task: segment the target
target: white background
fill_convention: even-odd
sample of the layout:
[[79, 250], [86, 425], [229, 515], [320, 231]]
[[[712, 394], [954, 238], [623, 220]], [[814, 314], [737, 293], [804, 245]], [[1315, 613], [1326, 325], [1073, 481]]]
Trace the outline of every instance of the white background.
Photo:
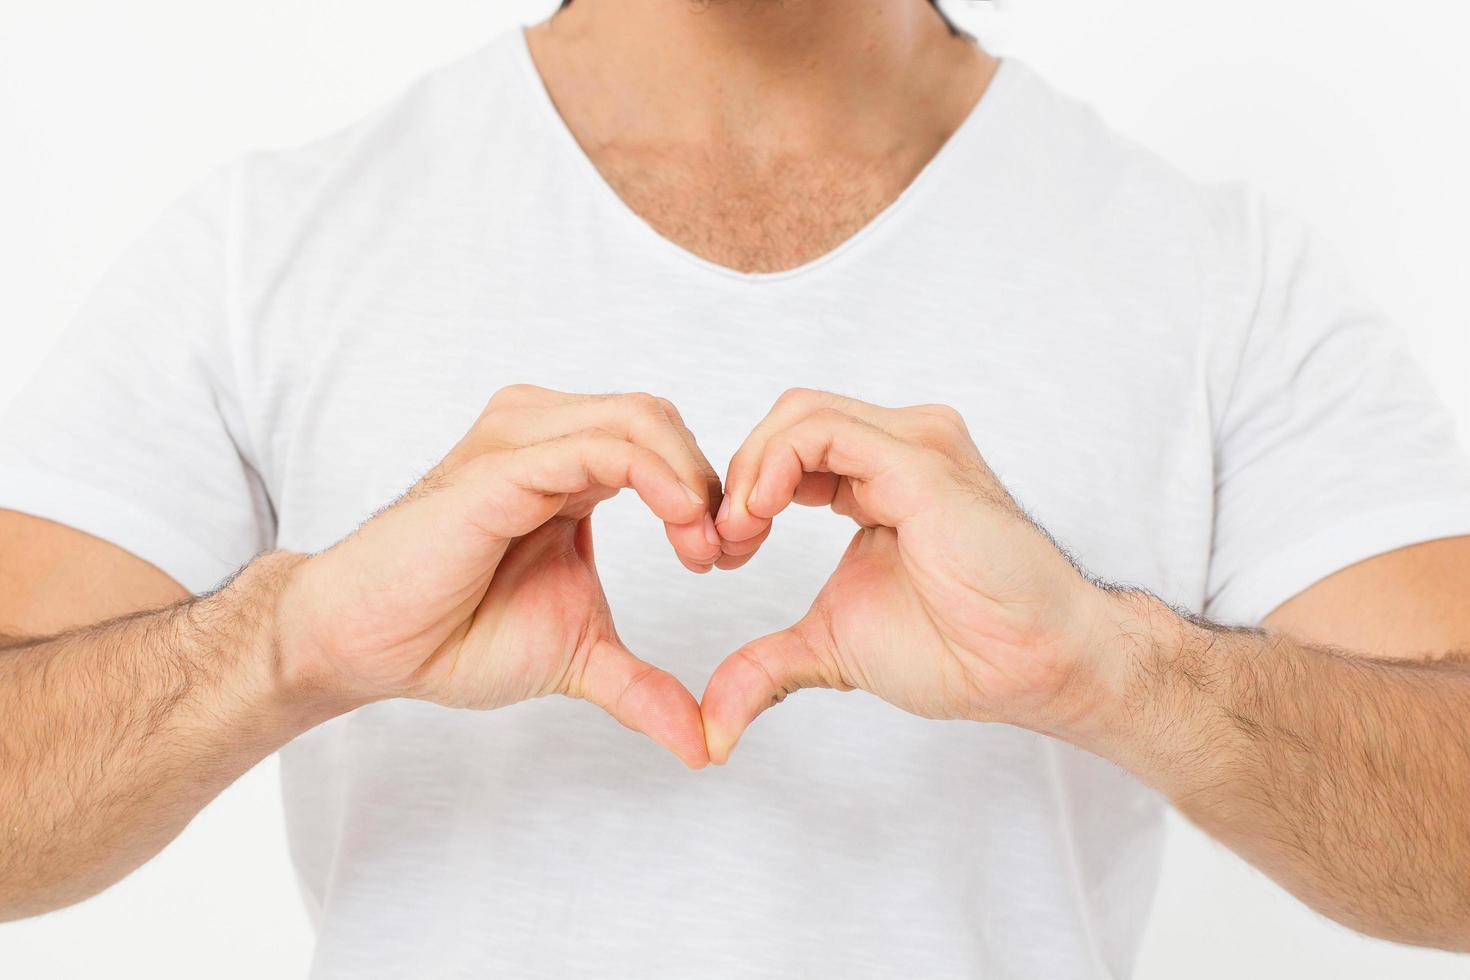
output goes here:
[[[1463, 60], [1464, 5], [1443, 0], [1127, 0], [1012, 0], [993, 13], [987, 5], [953, 2], [954, 14], [1000, 52], [1028, 61], [1060, 86], [1095, 103], [1113, 123], [1199, 176], [1249, 178], [1323, 228], [1373, 295], [1402, 322], [1437, 388], [1470, 429], [1470, 70]], [[216, 164], [249, 147], [283, 145], [313, 137], [356, 118], [421, 72], [551, 8], [550, 0], [239, 0], [0, 0], [0, 406], [13, 396], [110, 258], [169, 200]], [[36, 920], [0, 926], [0, 978], [303, 976], [311, 941], [286, 858], [274, 759], [230, 788], [161, 857], [97, 900]], [[1176, 820], [1164, 880], [1141, 960], [1140, 978], [1470, 978], [1470, 959], [1364, 940], [1314, 915], [1222, 849]]]

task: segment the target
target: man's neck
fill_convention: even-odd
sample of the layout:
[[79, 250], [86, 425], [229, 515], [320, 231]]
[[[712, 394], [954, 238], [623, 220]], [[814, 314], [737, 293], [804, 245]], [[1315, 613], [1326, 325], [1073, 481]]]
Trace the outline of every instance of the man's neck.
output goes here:
[[749, 151], [818, 152], [837, 144], [852, 152], [880, 155], [938, 130], [947, 136], [980, 94], [994, 69], [994, 62], [967, 39], [955, 38], [931, 4], [918, 0], [578, 0], [532, 32], [533, 51], [549, 82], [596, 110], [571, 121], [586, 146], [610, 142], [744, 147]]
[[968, 39], [956, 38], [926, 0], [579, 0], [528, 35], [534, 60], [563, 119], [597, 170], [628, 207], [664, 237], [708, 260], [745, 272], [770, 272], [797, 267], [839, 246], [900, 195], [955, 131], [985, 90], [996, 64]]

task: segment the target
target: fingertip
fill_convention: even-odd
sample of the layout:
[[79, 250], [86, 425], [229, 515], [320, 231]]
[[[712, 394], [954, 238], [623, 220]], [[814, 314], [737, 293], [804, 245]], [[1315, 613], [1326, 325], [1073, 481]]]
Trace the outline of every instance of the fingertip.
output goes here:
[[686, 569], [697, 575], [704, 575], [710, 573], [713, 568], [717, 567], [718, 562], [707, 564], [699, 563], [680, 556], [680, 561]]
[[719, 514], [713, 519], [717, 532], [722, 540], [729, 540], [735, 525], [732, 510], [729, 503], [730, 499], [727, 495]]
[[725, 558], [739, 558], [751, 556], [761, 548], [770, 535], [772, 524], [767, 522], [764, 529], [754, 536], [739, 540], [727, 540], [722, 543], [720, 557]]
[[682, 730], [659, 732], [646, 732], [690, 770], [697, 771], [706, 767], [710, 763], [705, 732], [697, 706], [690, 695], [690, 708], [693, 714], [689, 724], [679, 726]]
[[708, 515], [704, 515], [702, 521], [681, 525], [667, 525], [666, 530], [668, 538], [678, 558], [689, 570], [699, 573], [707, 572], [723, 554], [722, 546], [717, 537], [711, 542], [707, 527]]
[[738, 741], [738, 737], [734, 739], [722, 738], [715, 743], [711, 743], [707, 749], [709, 760], [712, 764], [722, 767], [728, 762], [735, 746]]
[[[678, 479], [670, 467], [663, 473], [663, 478], [673, 484], [666, 487], [660, 487], [660, 495], [666, 499], [661, 508], [654, 508], [656, 513], [670, 525], [700, 527], [708, 506], [702, 495]], [[668, 465], [660, 460], [663, 467]]]
[[763, 475], [751, 490], [744, 503], [744, 511], [751, 516], [761, 519], [769, 519], [775, 515], [765, 511], [764, 506], [769, 504], [769, 500], [773, 495], [768, 490], [763, 491], [762, 484], [767, 478]]
[[772, 524], [770, 520], [750, 513], [742, 507], [734, 510], [723, 524], [717, 524], [717, 529], [723, 545], [736, 544], [758, 538], [769, 531]]
[[688, 770], [697, 771], [706, 767], [710, 761], [707, 749], [702, 739], [683, 739], [663, 737], [651, 734], [652, 740], [666, 750]]
[[702, 499], [689, 503], [685, 512], [686, 518], [682, 523], [694, 525], [702, 529], [704, 522], [710, 520], [708, 513], [708, 506]]
[[701, 719], [706, 741], [706, 749], [710, 762], [721, 767], [726, 763], [743, 732], [745, 726], [729, 723], [730, 712], [739, 710], [729, 699], [733, 691], [727, 681], [728, 671], [727, 664], [721, 664], [712, 676], [701, 697], [700, 704]]
[[676, 545], [675, 552], [681, 563], [688, 569], [698, 574], [706, 573], [719, 561], [723, 554], [719, 549], [714, 549], [712, 553], [705, 553], [704, 549], [695, 550], [687, 547], [681, 548]]
[[726, 490], [720, 506], [714, 518], [714, 524], [722, 536], [727, 536], [727, 529], [740, 527], [749, 516], [745, 501], [745, 494], [740, 488], [729, 486]]
[[790, 503], [790, 494], [780, 497], [773, 495], [763, 497], [758, 501], [748, 501], [745, 510], [751, 520], [766, 524], [772, 522]]
[[702, 712], [692, 693], [669, 672], [640, 661], [629, 651], [615, 642], [605, 641], [599, 644], [583, 673], [582, 685], [575, 694], [603, 707], [621, 724], [646, 736], [667, 750], [691, 769], [700, 769], [709, 763]]

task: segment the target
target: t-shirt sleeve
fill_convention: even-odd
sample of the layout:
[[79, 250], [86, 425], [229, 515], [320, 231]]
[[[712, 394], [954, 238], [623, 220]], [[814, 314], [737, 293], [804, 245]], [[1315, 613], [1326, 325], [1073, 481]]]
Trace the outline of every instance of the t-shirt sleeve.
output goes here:
[[1252, 237], [1248, 327], [1236, 349], [1234, 378], [1216, 422], [1214, 531], [1205, 614], [1220, 622], [1255, 626], [1280, 604], [1321, 579], [1352, 564], [1407, 545], [1470, 533], [1470, 467], [1452, 420], [1412, 358], [1404, 337], [1358, 292], [1334, 254], [1293, 219], [1257, 207]]
[[113, 263], [27, 389], [16, 394], [0, 427], [0, 507], [60, 522], [113, 543], [160, 568], [193, 593], [210, 590], [274, 541], [274, 525], [268, 498], [252, 458], [230, 356], [228, 249], [234, 167], [223, 167], [175, 202]]

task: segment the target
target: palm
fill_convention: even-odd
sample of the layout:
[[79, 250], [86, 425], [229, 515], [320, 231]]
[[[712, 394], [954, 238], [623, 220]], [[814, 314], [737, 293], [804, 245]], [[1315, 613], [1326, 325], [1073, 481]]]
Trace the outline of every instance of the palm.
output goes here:
[[[579, 552], [577, 527], [607, 492], [574, 495], [562, 503], [517, 490], [513, 498], [527, 528], [524, 534], [507, 540], [483, 533], [455, 510], [438, 508], [432, 494], [411, 494], [388, 513], [409, 521], [373, 521], [321, 558], [336, 561], [346, 546], [383, 555], [350, 578], [352, 588], [338, 588], [328, 595], [325, 617], [338, 624], [334, 654], [339, 669], [366, 690], [401, 690], [410, 695], [462, 706], [489, 707], [513, 703], [515, 684], [532, 682], [531, 662], [554, 662], [569, 655], [567, 635], [576, 630], [592, 638], [591, 623], [611, 623], [591, 559], [590, 536]], [[487, 664], [513, 645], [515, 668], [492, 672]]]
[[421, 681], [437, 701], [459, 707], [494, 708], [566, 690], [579, 679], [588, 662], [617, 640], [606, 598], [592, 559], [590, 529], [587, 521], [558, 516], [516, 542], [507, 550], [489, 586], [460, 631], [424, 668]]
[[830, 657], [835, 685], [865, 689], [908, 711], [934, 719], [959, 716], [970, 686], [965, 672], [933, 618], [904, 561], [897, 534], [887, 527], [858, 531], [840, 563], [817, 598], [810, 613], [792, 632]]
[[928, 529], [923, 520], [901, 532], [885, 527], [860, 530], [797, 632], [806, 632], [818, 649], [827, 648], [843, 684], [863, 688], [906, 710], [930, 718], [974, 717], [1044, 682], [1049, 666], [1027, 641], [1039, 627], [1032, 605], [1011, 599], [1025, 594], [1028, 588], [998, 555], [994, 567], [959, 575], [955, 571], [975, 563], [959, 561], [967, 553], [984, 553], [998, 543], [972, 541], [951, 515]]

